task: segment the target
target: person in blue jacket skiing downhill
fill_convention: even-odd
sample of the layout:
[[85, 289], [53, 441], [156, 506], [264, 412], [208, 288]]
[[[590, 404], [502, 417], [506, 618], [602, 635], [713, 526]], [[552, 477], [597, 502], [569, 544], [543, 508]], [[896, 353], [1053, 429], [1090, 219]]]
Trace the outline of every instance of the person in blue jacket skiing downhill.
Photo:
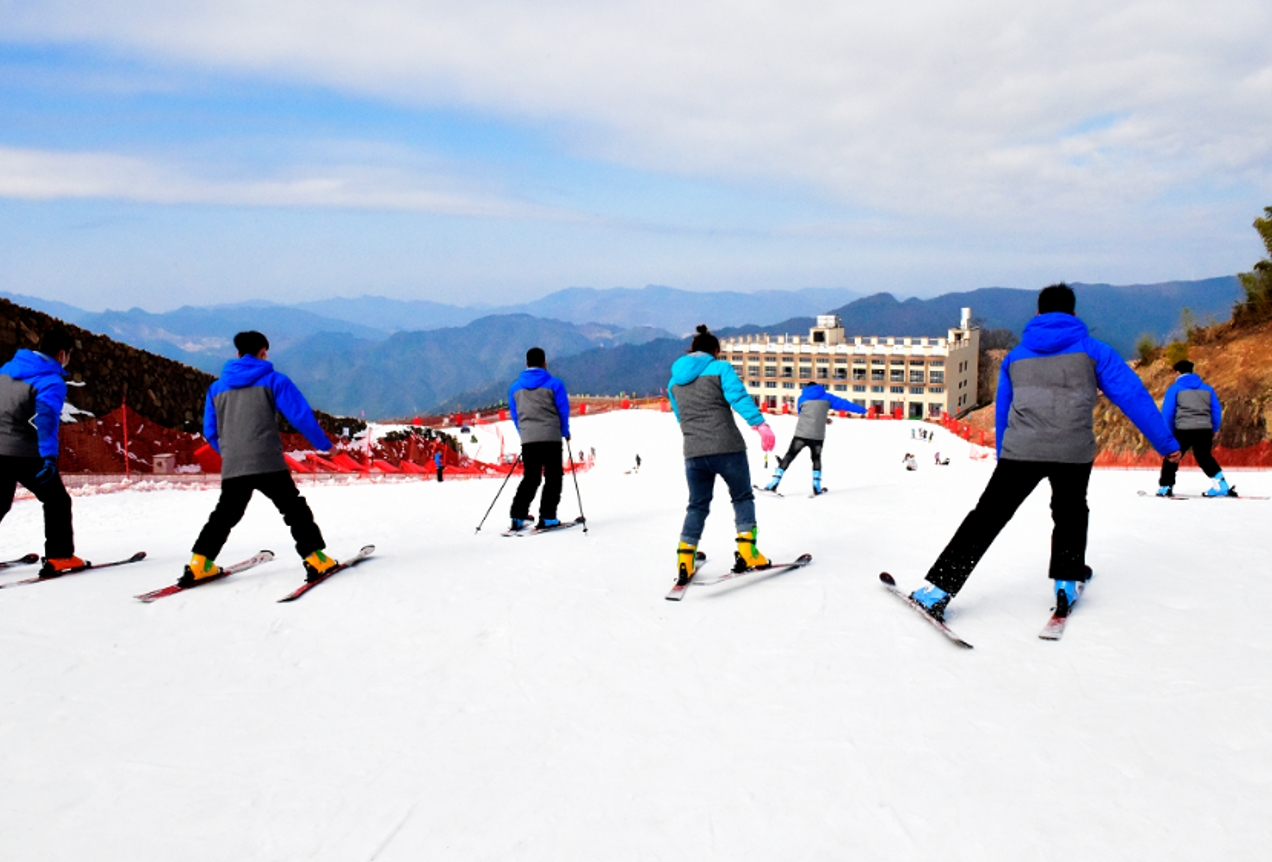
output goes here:
[[804, 387], [797, 403], [798, 420], [794, 435], [786, 454], [781, 458], [771, 480], [764, 490], [772, 492], [776, 491], [786, 470], [804, 448], [808, 448], [812, 459], [813, 493], [817, 495], [823, 492], [821, 484], [821, 454], [825, 439], [827, 422], [830, 410], [837, 410], [866, 415], [867, 409], [831, 394], [821, 384], [811, 383]]
[[65, 370], [75, 343], [71, 335], [61, 328], [53, 328], [44, 334], [36, 351], [20, 347], [9, 362], [0, 367], [0, 520], [9, 512], [18, 483], [31, 491], [44, 507], [45, 553], [39, 577], [51, 577], [89, 565], [74, 554], [72, 501], [64, 486], [58, 468], [60, 422], [67, 391]]
[[732, 416], [735, 410], [760, 436], [763, 451], [771, 451], [775, 444], [774, 434], [730, 364], [719, 359], [720, 343], [704, 324], [699, 326], [688, 353], [674, 361], [667, 390], [671, 406], [682, 432], [689, 500], [678, 548], [677, 584], [687, 584], [696, 571], [696, 552], [710, 509], [716, 477], [723, 478], [731, 495], [736, 531], [735, 570], [768, 566], [768, 560], [758, 549], [754, 496], [744, 440]]
[[[1194, 364], [1185, 358], [1172, 367], [1180, 376], [1166, 391], [1161, 410], [1162, 416], [1180, 444], [1181, 453], [1185, 454], [1191, 449], [1198, 464], [1212, 482], [1212, 487], [1204, 492], [1205, 497], [1238, 496], [1227, 483], [1220, 466], [1211, 452], [1212, 443], [1221, 426], [1222, 409], [1216, 392], [1194, 373]], [[1164, 459], [1159, 478], [1158, 496], [1172, 496], [1179, 463]]]
[[997, 465], [975, 508], [970, 512], [926, 575], [927, 585], [913, 592], [910, 597], [938, 621], [988, 548], [1025, 499], [1044, 478], [1050, 481], [1053, 526], [1049, 575], [1054, 584], [1057, 616], [1066, 616], [1092, 571], [1085, 564], [1089, 517], [1087, 489], [1096, 452], [1093, 413], [1100, 390], [1129, 417], [1159, 453], [1177, 462], [1180, 448], [1141, 381], [1110, 346], [1089, 336], [1085, 323], [1075, 316], [1075, 294], [1062, 282], [1043, 289], [1038, 296], [1038, 313], [1024, 328], [1021, 344], [1008, 353], [1002, 362], [996, 398]]
[[302, 558], [307, 581], [313, 581], [339, 563], [325, 554], [325, 542], [307, 503], [297, 488], [286, 463], [276, 417], [281, 413], [317, 450], [328, 451], [332, 445], [303, 395], [289, 378], [275, 370], [267, 360], [269, 341], [260, 331], [238, 332], [233, 341], [239, 357], [225, 363], [221, 377], [211, 385], [205, 402], [204, 437], [222, 458], [220, 499], [192, 547], [192, 557], [177, 585], [189, 588], [220, 574], [215, 560], [234, 526], [240, 521], [254, 492], [259, 490], [276, 506], [290, 529], [298, 555]]
[[511, 418], [521, 438], [521, 456], [524, 472], [513, 499], [511, 510], [511, 531], [518, 531], [532, 526], [529, 510], [542, 478], [543, 490], [540, 502], [538, 529], [560, 526], [557, 510], [560, 502], [563, 482], [562, 440], [570, 440], [568, 393], [563, 383], [546, 371], [546, 354], [542, 348], [532, 347], [526, 354], [526, 368], [510, 387], [508, 399]]

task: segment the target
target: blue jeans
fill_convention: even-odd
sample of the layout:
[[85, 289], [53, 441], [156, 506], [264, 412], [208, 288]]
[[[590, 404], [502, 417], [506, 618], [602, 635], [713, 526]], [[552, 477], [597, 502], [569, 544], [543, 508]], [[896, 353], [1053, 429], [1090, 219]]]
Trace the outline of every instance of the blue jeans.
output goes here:
[[738, 532], [746, 532], [756, 526], [754, 498], [746, 451], [703, 456], [686, 459], [686, 473], [689, 489], [689, 500], [681, 537], [681, 542], [696, 546], [700, 540], [713, 496], [716, 476], [723, 478], [729, 490], [734, 509], [735, 524]]

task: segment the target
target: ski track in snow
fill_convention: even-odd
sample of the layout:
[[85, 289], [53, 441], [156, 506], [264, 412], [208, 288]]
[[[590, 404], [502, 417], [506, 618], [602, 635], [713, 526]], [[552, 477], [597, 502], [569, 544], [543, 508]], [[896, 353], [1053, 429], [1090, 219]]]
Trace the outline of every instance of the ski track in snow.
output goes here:
[[[516, 540], [500, 537], [515, 483], [509, 483], [480, 535], [473, 532], [500, 481], [302, 487], [336, 557], [374, 542], [376, 556], [289, 605], [275, 603], [304, 577], [284, 524], [258, 495], [220, 558], [230, 563], [269, 547], [278, 559], [222, 581], [145, 606], [131, 596], [173, 582], [216, 498], [213, 491], [124, 492], [75, 500], [77, 549], [89, 559], [120, 558], [144, 547], [146, 562], [0, 592], [0, 827], [6, 860], [665, 860], [702, 859], [1177, 860], [1266, 858], [1272, 748], [1268, 555], [1271, 502], [1159, 501], [1134, 494], [1156, 482], [1150, 471], [1095, 471], [1088, 560], [1097, 574], [1059, 644], [1037, 639], [1053, 601], [1046, 573], [1050, 525], [1046, 487], [1027, 500], [950, 609], [949, 624], [977, 648], [957, 650], [878, 585], [880, 570], [912, 589], [985, 487], [993, 463], [969, 459], [970, 446], [939, 430], [934, 444], [909, 439], [910, 423], [837, 421], [829, 428], [823, 472], [836, 493], [812, 500], [807, 454], [793, 465], [782, 484], [787, 498], [758, 498], [761, 550], [777, 561], [812, 553], [810, 567], [690, 589], [682, 603], [666, 602], [686, 495], [678, 429], [671, 415], [634, 411], [576, 419], [574, 451], [597, 447], [596, 469], [578, 476], [591, 528]], [[0, 527], [0, 557], [43, 548], [39, 504], [19, 501]], [[728, 568], [733, 548], [731, 505], [721, 482], [701, 547], [713, 572]], [[480, 426], [471, 453], [497, 455], [497, 432]], [[1241, 490], [1267, 495], [1272, 476], [1241, 471]], [[754, 481], [767, 479], [754, 433], [747, 431]], [[773, 417], [780, 450], [790, 441], [795, 417]], [[566, 479], [560, 516], [577, 515], [573, 483]], [[1183, 471], [1181, 491], [1206, 486], [1198, 470]], [[921, 469], [907, 474], [899, 460], [913, 450]], [[949, 468], [930, 465], [935, 449], [953, 457]], [[0, 581], [30, 576], [22, 567], [0, 573]], [[639, 452], [641, 473], [624, 475]]]

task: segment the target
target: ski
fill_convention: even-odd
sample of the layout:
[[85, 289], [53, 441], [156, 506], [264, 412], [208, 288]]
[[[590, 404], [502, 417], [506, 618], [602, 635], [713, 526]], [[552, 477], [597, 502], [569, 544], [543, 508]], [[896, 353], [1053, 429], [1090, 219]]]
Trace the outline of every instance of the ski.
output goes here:
[[[1164, 499], [1177, 499], [1181, 500], [1190, 499], [1233, 499], [1256, 500], [1268, 500], [1272, 498], [1267, 496], [1257, 496], [1237, 495], [1235, 486], [1233, 486], [1228, 494], [1215, 496], [1216, 495], [1177, 493], [1164, 497]], [[1142, 497], [1158, 497], [1156, 493], [1140, 490], [1136, 493]]]
[[222, 568], [215, 576], [198, 581], [192, 586], [187, 587], [175, 584], [156, 590], [135, 596], [140, 601], [148, 603], [189, 589], [193, 589], [238, 573], [274, 559], [273, 551], [263, 550], [257, 554], [239, 563]]
[[21, 565], [26, 565], [33, 564], [39, 561], [40, 557], [37, 553], [30, 553], [18, 558], [7, 561], [0, 562], [0, 569], [15, 567]]
[[753, 485], [753, 489], [768, 495], [779, 497], [784, 497], [783, 494], [776, 490], [771, 490], [765, 487]]
[[[1040, 633], [1039, 638], [1053, 641], [1058, 640], [1062, 637], [1067, 621], [1077, 603], [1077, 600], [1067, 608], [1062, 616], [1057, 609], [1053, 609], [1052, 615]], [[1086, 586], [1087, 581], [1078, 581], [1077, 586], [1079, 599]]]
[[932, 616], [918, 603], [913, 600], [909, 595], [898, 588], [894, 579], [889, 573], [884, 572], [879, 575], [881, 581], [889, 591], [907, 604], [954, 643], [962, 647], [969, 649], [973, 648], [971, 644], [967, 642], [954, 633], [944, 622]]
[[557, 525], [544, 527], [538, 527], [516, 531], [507, 531], [502, 535], [513, 536], [525, 536], [534, 535], [566, 529], [585, 524], [585, 519], [581, 516], [573, 521], [563, 522]]
[[764, 567], [749, 567], [739, 571], [731, 570], [712, 580], [696, 582], [701, 586], [710, 586], [756, 573], [779, 574], [807, 566], [812, 560], [811, 554], [802, 554], [794, 562], [772, 563]]
[[71, 569], [46, 577], [34, 577], [11, 582], [0, 585], [0, 589], [46, 581], [54, 580], [67, 575], [128, 564], [140, 561], [146, 558], [146, 552], [141, 551], [125, 559], [99, 564], [88, 564], [84, 566]]
[[375, 545], [366, 545], [355, 556], [340, 563], [323, 573], [319, 579], [311, 582], [307, 581], [290, 594], [278, 600], [280, 603], [293, 601], [299, 598], [312, 588], [322, 583], [336, 573], [352, 567], [371, 556], [375, 549]]
[[701, 551], [697, 551], [695, 555], [696, 562], [694, 575], [691, 576], [689, 581], [683, 584], [679, 583], [679, 578], [673, 585], [671, 589], [665, 597], [667, 600], [676, 601], [683, 599], [685, 592], [692, 583], [700, 570], [700, 566], [706, 559], [705, 553]]

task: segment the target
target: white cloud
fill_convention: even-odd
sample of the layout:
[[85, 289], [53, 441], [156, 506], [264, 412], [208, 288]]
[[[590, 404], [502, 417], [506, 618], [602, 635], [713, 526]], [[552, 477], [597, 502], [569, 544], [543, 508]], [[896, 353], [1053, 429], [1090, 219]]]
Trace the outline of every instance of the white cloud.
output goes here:
[[51, 200], [104, 198], [146, 203], [393, 210], [439, 214], [575, 222], [592, 222], [589, 216], [531, 203], [451, 190], [449, 182], [439, 181], [430, 188], [429, 179], [397, 171], [359, 166], [340, 166], [309, 170], [293, 167], [286, 176], [242, 179], [207, 178], [181, 167], [126, 156], [99, 152], [71, 153], [0, 147], [0, 198]]

